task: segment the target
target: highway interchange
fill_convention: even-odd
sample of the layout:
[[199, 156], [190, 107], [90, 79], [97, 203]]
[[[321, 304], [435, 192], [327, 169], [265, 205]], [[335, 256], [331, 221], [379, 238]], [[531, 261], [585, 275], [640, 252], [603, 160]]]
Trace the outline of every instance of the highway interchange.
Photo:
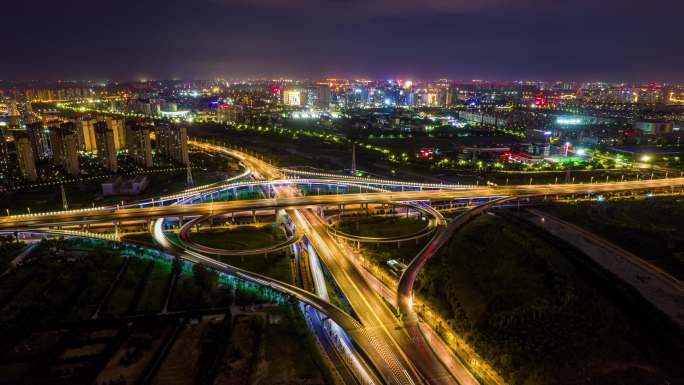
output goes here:
[[[364, 363], [350, 370], [358, 383], [427, 384], [477, 384], [465, 367], [442, 364], [446, 362], [458, 362], [437, 355], [423, 337], [412, 309], [412, 287], [419, 270], [469, 218], [507, 200], [564, 195], [577, 195], [684, 187], [684, 178], [673, 178], [609, 183], [500, 186], [455, 186], [370, 180], [321, 174], [322, 183], [357, 187], [366, 191], [357, 193], [302, 196], [296, 186], [307, 181], [283, 177], [283, 171], [256, 157], [229, 148], [191, 140], [192, 145], [205, 151], [222, 153], [239, 159], [247, 170], [241, 177], [251, 176], [256, 182], [240, 182], [231, 181], [199, 187], [170, 197], [123, 206], [0, 217], [0, 231], [41, 231], [69, 235], [69, 231], [61, 228], [107, 222], [115, 224], [131, 221], [149, 221], [158, 246], [169, 253], [192, 260], [289, 294], [327, 316], [353, 340]], [[196, 247], [182, 248], [164, 239], [163, 222], [167, 218], [190, 219], [182, 228], [187, 229], [195, 221], [231, 212], [259, 212], [284, 210], [293, 221], [296, 232], [289, 241], [305, 237], [328, 269], [353, 309], [354, 317], [327, 302], [327, 295], [321, 295], [219, 262], [205, 255], [214, 251]], [[492, 201], [467, 212], [447, 226], [439, 213], [433, 218], [435, 222], [431, 229], [432, 239], [412, 262], [400, 280], [396, 301], [402, 316], [395, 314], [360, 270], [350, 249], [331, 232], [328, 223], [315, 209], [338, 208], [350, 205], [386, 204], [409, 205], [427, 211], [434, 210], [424, 203], [450, 201], [469, 198], [485, 198]], [[244, 186], [257, 184], [266, 191], [268, 198], [194, 203], [193, 198], [225, 189], [238, 188], [239, 182]]]

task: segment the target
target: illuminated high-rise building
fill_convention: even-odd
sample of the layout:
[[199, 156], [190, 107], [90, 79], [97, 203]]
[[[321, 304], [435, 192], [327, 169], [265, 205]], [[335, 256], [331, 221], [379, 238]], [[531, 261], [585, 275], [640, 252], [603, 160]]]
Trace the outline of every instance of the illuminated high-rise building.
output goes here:
[[322, 110], [329, 110], [332, 97], [330, 87], [326, 85], [317, 85], [307, 89], [307, 96], [306, 105]]
[[4, 179], [8, 175], [9, 167], [9, 154], [5, 134], [0, 126], [0, 179]]
[[106, 122], [97, 122], [95, 125], [95, 134], [97, 146], [97, 156], [105, 167], [112, 172], [118, 172], [117, 153], [115, 146], [115, 132], [108, 128]]
[[429, 107], [435, 107], [439, 106], [439, 96], [437, 91], [435, 90], [429, 89], [425, 94], [425, 105]]
[[283, 104], [289, 106], [294, 106], [299, 107], [304, 106], [305, 102], [305, 96], [301, 89], [297, 88], [288, 88], [282, 91]]
[[159, 125], [156, 130], [156, 134], [157, 150], [168, 159], [182, 165], [188, 165], [189, 163], [188, 147], [187, 142], [187, 128], [185, 127], [167, 123]]
[[67, 122], [50, 129], [50, 134], [53, 156], [53, 162], [65, 169], [68, 174], [72, 176], [77, 176], [80, 174], [79, 155], [79, 139], [75, 129], [75, 124], [71, 122]]
[[32, 141], [29, 134], [25, 133], [15, 133], [15, 144], [18, 163], [20, 171], [24, 179], [31, 181], [36, 181], [38, 178], [34, 155], [34, 151], [32, 147]]
[[97, 123], [97, 120], [92, 118], [83, 118], [75, 121], [75, 128], [79, 139], [80, 147], [83, 151], [92, 152], [97, 151], [97, 146], [95, 136], [95, 123]]
[[21, 115], [16, 100], [11, 100], [7, 107], [7, 113], [8, 125], [11, 127], [19, 127], [21, 123]]
[[129, 123], [126, 127], [126, 146], [128, 150], [128, 154], [132, 157], [134, 161], [144, 167], [149, 168], [153, 166], [150, 138], [150, 132], [149, 127], [143, 125], [139, 125], [135, 123]]
[[45, 128], [41, 122], [35, 122], [28, 125], [27, 130], [31, 143], [34, 160], [47, 159], [52, 155], [49, 133]]
[[114, 133], [115, 148], [117, 151], [121, 149], [126, 146], [125, 131], [125, 123], [123, 118], [107, 117], [106, 116], [105, 121], [109, 129], [113, 131]]

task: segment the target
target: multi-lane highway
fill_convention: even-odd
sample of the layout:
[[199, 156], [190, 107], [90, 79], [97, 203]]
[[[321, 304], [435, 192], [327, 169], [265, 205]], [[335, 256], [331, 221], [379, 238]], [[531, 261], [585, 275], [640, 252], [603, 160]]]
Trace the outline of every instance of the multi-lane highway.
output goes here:
[[[563, 195], [671, 188], [684, 186], [684, 178], [675, 178], [611, 183], [535, 185], [496, 187], [426, 185], [392, 181], [372, 181], [356, 178], [341, 178], [337, 181], [329, 175], [321, 175], [331, 183], [366, 185], [372, 192], [310, 196], [301, 196], [296, 187], [301, 182], [290, 180], [279, 180], [283, 173], [262, 160], [228, 148], [199, 142], [190, 143], [205, 150], [223, 153], [238, 158], [247, 169], [245, 175], [252, 175], [255, 179], [267, 181], [274, 198], [171, 205], [137, 204], [133, 206], [90, 209], [26, 215], [0, 217], [0, 232], [15, 229], [40, 229], [101, 222], [120, 223], [133, 220], [148, 220], [173, 217], [206, 217], [230, 212], [286, 209], [298, 232], [310, 241], [351, 305], [357, 320], [312, 294], [301, 289], [223, 264], [192, 250], [180, 250], [171, 245], [165, 244], [174, 253], [288, 293], [326, 313], [351, 335], [378, 372], [384, 382], [396, 384], [438, 384], [471, 383], [462, 374], [465, 369], [447, 369], [421, 336], [411, 306], [411, 290], [417, 273], [430, 256], [446, 243], [454, 229], [465, 217], [458, 220], [447, 229], [442, 222], [436, 224], [436, 235], [411, 265], [400, 282], [398, 304], [404, 319], [399, 318], [366, 280], [346, 246], [331, 236], [327, 224], [311, 207], [339, 207], [345, 205], [377, 203], [402, 203], [426, 201], [448, 201], [457, 199], [479, 197], [518, 197], [528, 195]], [[169, 197], [182, 203], [189, 202], [188, 197], [218, 191], [226, 185], [216, 184]], [[406, 191], [379, 191], [380, 187], [391, 184], [396, 188], [413, 187]], [[159, 233], [161, 220], [155, 228]], [[485, 210], [487, 205], [476, 210]]]
[[80, 210], [7, 216], [0, 218], [0, 229], [5, 229], [80, 223], [122, 220], [202, 215], [210, 215], [238, 211], [289, 208], [311, 206], [335, 206], [353, 204], [406, 202], [417, 201], [444, 201], [474, 197], [496, 197], [530, 195], [546, 195], [550, 196], [561, 195], [613, 192], [670, 188], [681, 188], [684, 184], [684, 178], [660, 179], [609, 183], [579, 184], [527, 185], [503, 187], [484, 187], [460, 190], [439, 190], [375, 192], [348, 194], [339, 194], [311, 196], [291, 196], [262, 199], [199, 203], [190, 205], [156, 206], [123, 208], [111, 207], [96, 209]]

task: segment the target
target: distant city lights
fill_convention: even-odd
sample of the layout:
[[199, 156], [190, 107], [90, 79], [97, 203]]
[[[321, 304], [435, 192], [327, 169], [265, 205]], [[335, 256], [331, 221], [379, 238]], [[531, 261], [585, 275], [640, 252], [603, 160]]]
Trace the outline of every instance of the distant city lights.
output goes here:
[[565, 117], [559, 117], [556, 119], [556, 123], [560, 125], [579, 125], [583, 124], [583, 120], [581, 118]]

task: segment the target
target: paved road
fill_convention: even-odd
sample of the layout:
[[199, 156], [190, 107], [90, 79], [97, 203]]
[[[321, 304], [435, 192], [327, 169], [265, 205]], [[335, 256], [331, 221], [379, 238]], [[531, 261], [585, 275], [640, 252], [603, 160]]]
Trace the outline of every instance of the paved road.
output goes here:
[[185, 223], [179, 230], [180, 240], [186, 248], [203, 253], [207, 253], [215, 255], [238, 256], [244, 256], [263, 255], [287, 248], [301, 239], [301, 234], [297, 232], [289, 236], [287, 240], [270, 246], [252, 249], [241, 249], [237, 250], [221, 249], [207, 246], [193, 242], [189, 233], [192, 227], [193, 226], [208, 219], [207, 217], [197, 217]]
[[81, 210], [41, 214], [9, 216], [0, 218], [0, 229], [6, 229], [91, 222], [200, 215], [211, 215], [234, 211], [301, 207], [306, 206], [333, 206], [347, 204], [404, 202], [409, 201], [432, 200], [437, 201], [473, 197], [518, 196], [523, 195], [560, 195], [645, 190], [684, 186], [684, 177], [663, 179], [608, 183], [583, 184], [530, 185], [503, 187], [486, 187], [467, 190], [433, 190], [351, 194], [310, 196], [294, 196], [265, 199], [202, 203], [189, 205], [165, 206], [138, 208], [104, 208], [96, 210]]
[[633, 287], [637, 289], [642, 296], [669, 317], [682, 328], [684, 328], [684, 284], [661, 269], [599, 236], [571, 223], [562, 220], [547, 213], [534, 209], [527, 209], [533, 216], [531, 222], [555, 236], [564, 240], [577, 248], [599, 265]]
[[[330, 237], [322, 220], [305, 206], [334, 206], [346, 204], [403, 202], [422, 200], [447, 200], [468, 197], [499, 197], [503, 196], [576, 194], [683, 186], [684, 178], [665, 179], [614, 183], [558, 185], [536, 185], [501, 187], [483, 187], [466, 190], [434, 190], [330, 195], [303, 197], [296, 194], [292, 187], [276, 193], [278, 198], [142, 208], [109, 208], [6, 217], [0, 218], [0, 229], [31, 227], [103, 221], [116, 221], [199, 215], [213, 215], [233, 211], [285, 208], [292, 211], [295, 222], [312, 242], [351, 304], [359, 318], [359, 323], [340, 310], [312, 294], [295, 287], [221, 263], [197, 253], [176, 250], [176, 252], [210, 266], [263, 284], [288, 293], [329, 315], [347, 331], [380, 371], [386, 382], [400, 384], [430, 383], [435, 384], [452, 384], [457, 382], [414, 329], [405, 328], [377, 294], [352, 261], [353, 257]], [[212, 146], [211, 150], [223, 152], [236, 157], [248, 165], [255, 178], [274, 179], [280, 177], [280, 171], [259, 159], [228, 149]], [[431, 255], [449, 236], [437, 234], [436, 244], [426, 255]]]
[[[402, 317], [407, 330], [409, 330], [415, 343], [425, 346], [431, 346], [430, 340], [434, 337], [427, 338], [423, 332], [425, 328], [421, 327], [419, 319], [413, 308], [413, 287], [418, 274], [423, 267], [451, 238], [453, 234], [472, 218], [494, 206], [517, 198], [511, 197], [505, 197], [475, 207], [460, 215], [446, 227], [439, 227], [434, 237], [419, 253], [411, 262], [401, 277], [398, 285], [397, 300]], [[438, 356], [459, 383], [465, 385], [475, 385], [479, 383], [462, 364], [451, 356], [448, 351], [440, 350]]]
[[[386, 310], [387, 308], [372, 290], [362, 293], [350, 289], [359, 287], [348, 278], [347, 271], [341, 269], [333, 262], [344, 260], [331, 252], [336, 244], [328, 234], [325, 224], [312, 210], [293, 210], [288, 212], [293, 221], [298, 232], [302, 232], [310, 240], [343, 291], [348, 297], [356, 313], [360, 319], [361, 329], [355, 329], [350, 333], [344, 325], [340, 324], [361, 348], [387, 383], [413, 385], [424, 382], [409, 361], [405, 359], [403, 352], [386, 338], [388, 336], [370, 325], [377, 326], [381, 329], [387, 329], [384, 322], [372, 322], [371, 314], [375, 315], [375, 311], [370, 303], [378, 307], [378, 302]], [[278, 170], [260, 160], [241, 153], [229, 155], [237, 156], [252, 169], [255, 177], [273, 178], [278, 176]], [[297, 190], [291, 187], [274, 187], [274, 193], [281, 199], [302, 199]], [[361, 279], [356, 283], [365, 285], [365, 280]]]
[[[416, 385], [420, 383], [441, 384], [456, 384], [454, 380], [442, 366], [438, 360], [427, 361], [405, 331], [399, 321], [361, 274], [352, 261], [354, 257], [346, 252], [328, 233], [326, 222], [310, 209], [295, 209], [288, 212], [298, 231], [303, 232], [312, 243], [318, 254], [349, 301], [363, 327], [366, 341], [354, 341], [368, 343], [373, 347], [363, 349], [387, 383]], [[245, 156], [242, 160], [249, 164], [259, 174], [266, 176], [274, 176], [277, 171], [269, 165]], [[274, 192], [281, 199], [302, 199], [297, 190], [291, 187], [277, 187]]]

